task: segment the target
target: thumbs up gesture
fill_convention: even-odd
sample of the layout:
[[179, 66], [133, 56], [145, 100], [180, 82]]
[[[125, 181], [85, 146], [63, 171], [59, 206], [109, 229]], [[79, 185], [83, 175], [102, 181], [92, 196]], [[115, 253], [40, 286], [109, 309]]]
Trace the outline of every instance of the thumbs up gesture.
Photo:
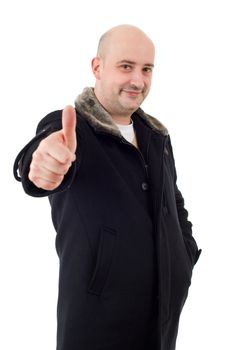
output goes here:
[[62, 129], [51, 134], [40, 142], [39, 146], [33, 154], [28, 177], [37, 187], [47, 190], [53, 190], [60, 185], [69, 169], [75, 159], [75, 153], [77, 145], [76, 132], [76, 114], [75, 110], [72, 106], [68, 106], [63, 110], [62, 117]]

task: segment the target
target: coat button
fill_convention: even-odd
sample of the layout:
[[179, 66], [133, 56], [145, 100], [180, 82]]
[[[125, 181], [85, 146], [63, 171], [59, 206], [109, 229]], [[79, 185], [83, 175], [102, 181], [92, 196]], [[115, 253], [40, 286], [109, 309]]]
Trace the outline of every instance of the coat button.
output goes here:
[[141, 186], [143, 191], [147, 191], [149, 187], [148, 183], [147, 182], [143, 182]]

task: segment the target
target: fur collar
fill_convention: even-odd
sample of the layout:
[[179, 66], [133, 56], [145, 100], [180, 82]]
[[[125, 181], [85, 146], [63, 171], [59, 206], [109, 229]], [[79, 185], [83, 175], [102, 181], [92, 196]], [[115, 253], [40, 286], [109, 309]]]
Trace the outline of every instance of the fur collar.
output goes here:
[[[77, 110], [81, 112], [88, 122], [95, 130], [97, 132], [102, 132], [111, 134], [117, 136], [121, 137], [121, 134], [118, 128], [113, 121], [111, 117], [98, 101], [94, 93], [94, 88], [86, 87], [80, 95], [76, 98], [75, 102], [75, 106]], [[168, 133], [167, 129], [163, 125], [162, 123], [155, 118], [150, 116], [144, 112], [140, 107], [135, 113], [143, 119], [149, 127], [157, 132], [161, 133], [163, 135], [167, 135]]]

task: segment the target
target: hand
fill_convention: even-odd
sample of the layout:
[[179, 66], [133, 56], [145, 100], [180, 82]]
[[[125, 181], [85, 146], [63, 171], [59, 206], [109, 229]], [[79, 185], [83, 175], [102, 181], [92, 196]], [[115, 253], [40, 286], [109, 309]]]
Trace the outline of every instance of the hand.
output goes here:
[[75, 153], [77, 145], [76, 132], [76, 114], [75, 110], [72, 106], [68, 106], [63, 110], [62, 117], [62, 129], [51, 134], [43, 140], [40, 143], [38, 147], [32, 156], [32, 160], [28, 177], [37, 187], [46, 190], [53, 190], [60, 185], [69, 169], [75, 159]]

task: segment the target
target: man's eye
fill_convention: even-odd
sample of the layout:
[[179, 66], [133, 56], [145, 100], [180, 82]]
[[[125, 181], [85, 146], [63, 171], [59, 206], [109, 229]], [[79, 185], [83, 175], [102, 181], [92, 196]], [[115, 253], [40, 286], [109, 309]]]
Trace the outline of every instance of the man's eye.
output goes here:
[[144, 69], [143, 70], [148, 73], [152, 72], [152, 68], [150, 67], [144, 67]]
[[127, 64], [123, 64], [121, 67], [125, 70], [130, 70], [131, 68], [131, 66]]

